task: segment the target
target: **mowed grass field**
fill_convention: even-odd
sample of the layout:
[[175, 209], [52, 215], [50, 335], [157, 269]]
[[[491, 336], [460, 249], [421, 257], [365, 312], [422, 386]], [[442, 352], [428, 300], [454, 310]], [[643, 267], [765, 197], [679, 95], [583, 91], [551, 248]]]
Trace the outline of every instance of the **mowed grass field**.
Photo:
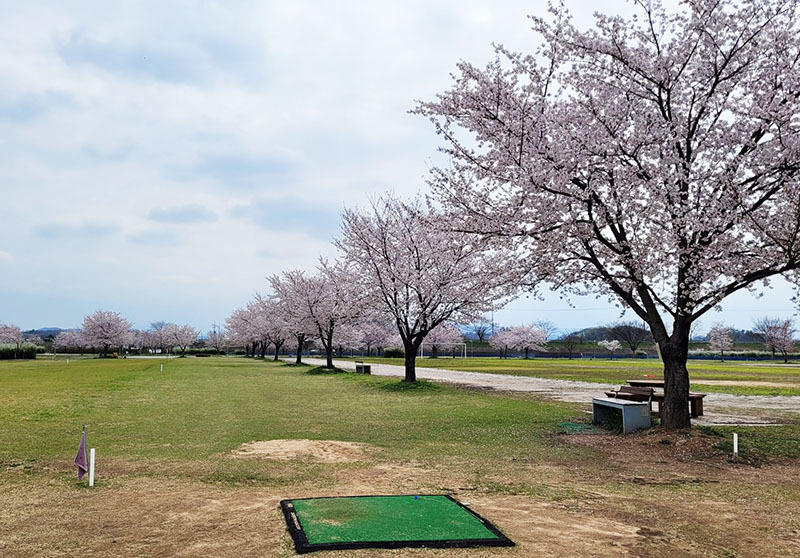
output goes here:
[[[572, 359], [558, 358], [505, 359], [485, 357], [464, 359], [447, 357], [417, 359], [417, 367], [425, 367], [537, 377], [589, 382], [625, 384], [627, 379], [640, 379], [649, 375], [663, 379], [663, 365], [658, 359], [634, 359], [628, 358], [602, 359], [576, 358]], [[693, 389], [742, 395], [800, 395], [800, 364], [785, 364], [775, 361], [737, 361], [689, 360], [688, 367]], [[403, 359], [364, 357], [367, 362], [403, 365]], [[721, 385], [704, 383], [705, 380], [739, 383], [743, 385]], [[757, 385], [765, 383], [775, 385]]]
[[[284, 498], [368, 494], [453, 494], [496, 524], [519, 545], [509, 549], [356, 551], [325, 554], [332, 556], [604, 556], [789, 555], [800, 550], [800, 449], [798, 425], [739, 430], [744, 459], [732, 461], [727, 429], [666, 433], [657, 429], [629, 436], [601, 433], [574, 435], [562, 422], [589, 422], [579, 405], [539, 402], [424, 383], [409, 388], [395, 379], [326, 373], [307, 367], [239, 358], [188, 358], [1, 362], [0, 376], [0, 556], [48, 556], [81, 555], [290, 556], [294, 554], [277, 502]], [[232, 456], [246, 442], [286, 439], [361, 443], [351, 458], [332, 460], [308, 454]], [[77, 480], [73, 461], [83, 424], [87, 425], [89, 446], [97, 448], [97, 486], [91, 489]]]

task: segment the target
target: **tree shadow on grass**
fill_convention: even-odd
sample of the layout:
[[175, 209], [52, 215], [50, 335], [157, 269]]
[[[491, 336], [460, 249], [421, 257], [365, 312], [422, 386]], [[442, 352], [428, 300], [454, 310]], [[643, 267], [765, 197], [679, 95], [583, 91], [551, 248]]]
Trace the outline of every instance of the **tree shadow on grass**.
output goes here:
[[331, 375], [338, 374], [351, 373], [353, 372], [342, 369], [334, 367], [335, 368], [329, 368], [318, 366], [306, 371], [306, 374], [313, 375]]
[[378, 389], [388, 392], [397, 393], [426, 393], [439, 391], [443, 388], [441, 386], [432, 382], [424, 380], [418, 380], [414, 382], [403, 382], [405, 381], [387, 383], [380, 385]]

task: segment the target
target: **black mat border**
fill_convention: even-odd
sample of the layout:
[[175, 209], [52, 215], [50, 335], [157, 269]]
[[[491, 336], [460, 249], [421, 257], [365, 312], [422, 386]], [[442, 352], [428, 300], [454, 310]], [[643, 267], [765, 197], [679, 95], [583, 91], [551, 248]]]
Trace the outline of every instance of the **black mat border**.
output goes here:
[[450, 495], [434, 494], [419, 494], [416, 496], [443, 496], [462, 508], [481, 522], [497, 538], [485, 539], [455, 539], [433, 540], [389, 541], [355, 541], [332, 543], [321, 543], [313, 544], [309, 543], [301, 523], [294, 510], [292, 501], [341, 498], [406, 497], [410, 497], [414, 495], [362, 495], [284, 499], [279, 502], [284, 515], [288, 530], [293, 540], [296, 552], [300, 554], [326, 550], [351, 550], [377, 548], [385, 549], [406, 548], [461, 548], [485, 546], [492, 547], [510, 547], [516, 544], [498, 530], [492, 523], [467, 506]]

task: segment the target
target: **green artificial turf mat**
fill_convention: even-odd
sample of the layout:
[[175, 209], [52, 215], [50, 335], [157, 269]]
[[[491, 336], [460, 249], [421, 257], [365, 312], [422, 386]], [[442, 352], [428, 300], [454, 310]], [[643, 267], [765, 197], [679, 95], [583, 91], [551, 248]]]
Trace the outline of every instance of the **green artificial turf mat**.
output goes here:
[[509, 546], [514, 545], [490, 523], [464, 505], [449, 496], [437, 495], [365, 496], [284, 500], [281, 505], [298, 552], [332, 549], [423, 547]]

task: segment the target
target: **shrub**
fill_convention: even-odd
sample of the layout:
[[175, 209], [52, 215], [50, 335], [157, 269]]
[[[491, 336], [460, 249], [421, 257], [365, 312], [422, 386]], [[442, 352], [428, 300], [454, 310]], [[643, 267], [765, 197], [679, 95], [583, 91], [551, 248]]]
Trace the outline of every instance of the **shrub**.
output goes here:
[[395, 348], [386, 348], [383, 355], [387, 358], [405, 358], [405, 353], [403, 349]]
[[36, 359], [37, 349], [36, 345], [26, 344], [19, 349], [18, 349], [13, 345], [0, 345], [0, 360], [25, 359]]

